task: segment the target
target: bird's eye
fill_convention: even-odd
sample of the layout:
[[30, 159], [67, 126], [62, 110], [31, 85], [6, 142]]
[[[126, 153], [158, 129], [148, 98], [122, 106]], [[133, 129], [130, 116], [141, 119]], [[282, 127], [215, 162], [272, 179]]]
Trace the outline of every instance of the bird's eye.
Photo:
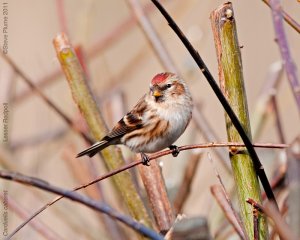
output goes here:
[[173, 85], [170, 84], [165, 85], [168, 87], [166, 88], [169, 88]]

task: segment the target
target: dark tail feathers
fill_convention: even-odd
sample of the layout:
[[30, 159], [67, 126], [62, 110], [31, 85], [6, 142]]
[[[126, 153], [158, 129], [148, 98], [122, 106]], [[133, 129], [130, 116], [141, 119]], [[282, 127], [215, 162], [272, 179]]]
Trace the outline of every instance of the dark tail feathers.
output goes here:
[[105, 148], [110, 145], [108, 141], [104, 140], [103, 140], [99, 142], [97, 142], [89, 148], [77, 154], [77, 158], [82, 156], [87, 155], [90, 157], [92, 157], [97, 153]]

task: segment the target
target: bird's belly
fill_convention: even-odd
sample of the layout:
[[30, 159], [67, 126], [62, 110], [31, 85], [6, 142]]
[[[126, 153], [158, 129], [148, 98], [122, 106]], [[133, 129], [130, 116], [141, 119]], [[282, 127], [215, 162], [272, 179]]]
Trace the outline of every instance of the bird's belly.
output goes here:
[[145, 136], [141, 135], [142, 136], [137, 136], [127, 141], [125, 145], [127, 145], [132, 151], [137, 152], [151, 153], [156, 152], [168, 147], [174, 143], [182, 134], [185, 130], [190, 120], [191, 116], [191, 114], [187, 114], [187, 113], [182, 114], [179, 111], [176, 115], [172, 114], [163, 118], [169, 122], [169, 126], [163, 136], [158, 136], [153, 138], [149, 141], [146, 142]]

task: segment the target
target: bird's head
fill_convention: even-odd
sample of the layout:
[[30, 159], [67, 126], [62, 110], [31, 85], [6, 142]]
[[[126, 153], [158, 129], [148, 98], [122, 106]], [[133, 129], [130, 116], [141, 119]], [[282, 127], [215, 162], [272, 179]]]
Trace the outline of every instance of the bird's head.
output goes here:
[[160, 73], [154, 76], [150, 84], [150, 93], [153, 98], [156, 102], [163, 102], [167, 99], [170, 100], [175, 99], [179, 97], [184, 95], [189, 94], [187, 87], [185, 83], [180, 77], [173, 73], [166, 72], [164, 73]]

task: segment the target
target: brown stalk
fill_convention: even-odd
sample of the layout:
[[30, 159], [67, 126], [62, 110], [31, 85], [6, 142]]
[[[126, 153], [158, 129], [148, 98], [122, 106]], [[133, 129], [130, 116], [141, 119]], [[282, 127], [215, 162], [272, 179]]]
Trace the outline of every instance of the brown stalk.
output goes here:
[[290, 228], [282, 217], [280, 213], [273, 203], [269, 201], [266, 204], [262, 205], [258, 203], [252, 199], [249, 199], [246, 201], [259, 211], [266, 214], [274, 223], [276, 229], [279, 235], [282, 239], [289, 240], [296, 240], [298, 239], [294, 234]]
[[197, 169], [201, 161], [201, 158], [202, 154], [201, 153], [192, 155], [190, 159], [189, 159], [184, 172], [184, 175], [178, 190], [173, 204], [176, 215], [181, 213], [184, 205], [189, 196], [189, 195], [191, 191], [193, 181], [197, 171]]
[[146, 190], [150, 204], [154, 217], [157, 227], [160, 233], [164, 235], [171, 227], [174, 221], [174, 216], [170, 202], [166, 191], [166, 187], [162, 175], [161, 169], [157, 161], [153, 161], [149, 167], [148, 167], [142, 165], [138, 166], [139, 172]]

